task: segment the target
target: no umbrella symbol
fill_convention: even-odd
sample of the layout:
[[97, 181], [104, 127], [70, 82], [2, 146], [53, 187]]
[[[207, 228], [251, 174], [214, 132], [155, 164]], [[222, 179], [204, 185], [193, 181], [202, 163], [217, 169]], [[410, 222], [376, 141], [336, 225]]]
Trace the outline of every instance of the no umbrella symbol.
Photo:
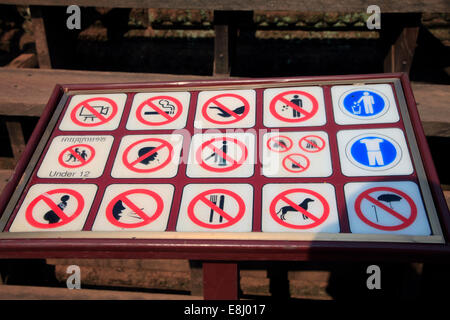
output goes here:
[[[355, 211], [358, 217], [366, 224], [374, 228], [385, 231], [396, 231], [404, 229], [410, 226], [415, 221], [418, 212], [417, 207], [412, 199], [405, 193], [397, 189], [388, 187], [374, 187], [362, 192], [357, 198], [355, 202]], [[406, 201], [406, 206], [409, 212], [400, 212], [392, 206], [392, 202], [404, 200]], [[393, 217], [397, 223], [392, 223], [389, 225], [383, 224], [380, 222], [382, 215], [386, 215], [389, 217]], [[379, 192], [383, 192], [383, 195], [373, 196], [374, 194]], [[374, 214], [376, 222], [370, 217]], [[386, 201], [389, 205], [385, 205]]]

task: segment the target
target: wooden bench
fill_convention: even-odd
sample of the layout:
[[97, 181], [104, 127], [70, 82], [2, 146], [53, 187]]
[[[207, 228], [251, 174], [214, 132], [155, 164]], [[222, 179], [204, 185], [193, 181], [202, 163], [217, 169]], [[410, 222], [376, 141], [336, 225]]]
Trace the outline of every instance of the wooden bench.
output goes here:
[[[276, 1], [259, 0], [243, 1], [230, 0], [218, 1], [192, 0], [188, 1], [180, 0], [144, 0], [140, 1], [134, 0], [97, 0], [83, 0], [75, 2], [80, 6], [89, 7], [128, 8], [156, 8], [214, 10], [214, 29], [215, 33], [213, 74], [229, 75], [234, 47], [233, 43], [236, 38], [238, 20], [236, 12], [272, 11], [339, 13], [365, 13], [370, 2], [360, 0], [340, 1], [314, 1], [298, 0]], [[409, 72], [414, 54], [419, 28], [421, 13], [433, 13], [450, 12], [450, 6], [447, 0], [431, 0], [426, 2], [414, 0], [407, 0], [399, 2], [385, 0], [376, 2], [383, 14], [388, 14], [386, 21], [383, 19], [380, 33], [389, 40], [392, 44], [384, 60], [384, 72]], [[46, 6], [67, 6], [72, 5], [74, 1], [60, 0], [0, 0], [0, 4], [21, 5], [30, 5], [34, 34], [39, 64], [40, 68], [51, 68], [50, 50], [52, 45], [47, 42], [46, 28], [42, 9]], [[246, 21], [246, 23], [253, 23], [253, 21]]]

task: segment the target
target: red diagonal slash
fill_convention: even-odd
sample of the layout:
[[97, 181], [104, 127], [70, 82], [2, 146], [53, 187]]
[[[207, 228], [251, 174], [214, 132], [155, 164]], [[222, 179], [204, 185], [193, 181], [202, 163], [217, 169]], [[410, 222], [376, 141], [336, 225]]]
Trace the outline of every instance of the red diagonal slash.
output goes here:
[[70, 219], [48, 196], [44, 195], [42, 195], [42, 199], [50, 208], [53, 212], [55, 212], [61, 220], [65, 221], [69, 219]]
[[203, 201], [206, 205], [212, 209], [228, 221], [230, 221], [234, 219], [233, 217], [229, 215], [219, 207], [212, 202], [208, 199], [204, 197], [200, 197], [199, 200]]
[[280, 97], [279, 100], [288, 105], [299, 112], [306, 116], [310, 116], [310, 113], [304, 110], [295, 104], [288, 100], [283, 97]]
[[85, 160], [77, 153], [71, 148], [67, 150], [69, 151], [69, 152], [82, 163], [83, 163], [83, 164], [87, 162], [87, 160]]
[[294, 208], [299, 212], [300, 212], [309, 218], [315, 221], [315, 222], [319, 220], [319, 218], [315, 217], [315, 216], [299, 206], [295, 203], [285, 196], [283, 196], [279, 198]]
[[108, 118], [107, 118], [102, 115], [91, 106], [87, 103], [86, 102], [83, 106], [88, 109], [91, 113], [101, 120], [101, 122], [104, 122], [108, 121]]
[[130, 163], [130, 165], [134, 167], [137, 164], [143, 160], [149, 157], [153, 154], [160, 150], [161, 149], [165, 147], [168, 147], [164, 144], [159, 145], [161, 146], [156, 147], [152, 150], [143, 155], [136, 160]]
[[223, 151], [219, 149], [211, 143], [205, 146], [209, 148], [221, 157], [225, 159], [232, 164], [237, 163], [237, 161], [223, 152]]
[[298, 162], [292, 159], [291, 156], [288, 156], [286, 157], [296, 165], [302, 169], [302, 170], [306, 170], [304, 169], [308, 168], [302, 165]]
[[143, 211], [139, 208], [125, 196], [121, 199], [123, 203], [144, 220], [148, 220], [149, 218], [149, 216]]
[[313, 146], [318, 149], [320, 149], [320, 147], [315, 143], [307, 139], [304, 139], [304, 141], [305, 141]]
[[237, 114], [233, 111], [231, 110], [223, 104], [218, 101], [217, 99], [214, 99], [210, 101], [212, 102], [221, 108], [229, 114], [233, 116], [235, 119], [239, 120], [243, 118], [245, 117]]
[[404, 223], [408, 222], [408, 219], [398, 213], [389, 207], [385, 205], [377, 200], [368, 195], [367, 194], [364, 198], [371, 202], [375, 205], [386, 211], [395, 217], [400, 220]]
[[148, 101], [145, 103], [159, 114], [164, 117], [168, 120], [171, 120], [174, 119], [167, 114], [161, 109], [156, 106], [152, 101]]

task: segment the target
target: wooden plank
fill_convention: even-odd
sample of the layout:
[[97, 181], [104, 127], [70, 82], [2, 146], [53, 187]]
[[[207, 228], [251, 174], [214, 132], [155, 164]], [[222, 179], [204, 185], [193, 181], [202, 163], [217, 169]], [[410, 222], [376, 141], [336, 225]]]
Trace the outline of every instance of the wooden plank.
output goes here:
[[213, 74], [216, 75], [230, 75], [230, 55], [229, 48], [230, 26], [225, 24], [221, 24], [219, 25], [215, 25], [214, 55]]
[[[98, 0], [79, 0], [75, 3], [80, 6], [128, 8], [151, 8], [217, 10], [235, 11], [242, 10], [296, 11], [307, 12], [366, 12], [367, 7], [373, 3], [370, 1], [359, 0], [333, 1], [320, 0], [316, 1], [300, 0], [253, 0], [249, 1], [231, 0], [214, 1], [206, 0], [192, 0], [188, 1], [182, 0]], [[406, 0], [402, 1], [378, 0], [376, 3], [384, 13], [391, 12], [432, 12], [437, 13], [450, 12], [450, 3], [446, 0], [429, 0], [425, 2], [421, 0]], [[23, 5], [53, 5], [68, 6], [74, 3], [73, 1], [63, 0], [0, 0], [0, 4]]]
[[37, 66], [38, 66], [37, 56], [33, 53], [23, 53], [11, 61], [6, 67], [9, 68], [33, 68]]
[[38, 287], [28, 286], [0, 285], [0, 300], [201, 300], [202, 296], [195, 296], [176, 294], [160, 294], [152, 293], [132, 292], [107, 290], [81, 289], [75, 289], [71, 290], [64, 288]]
[[22, 130], [21, 123], [17, 121], [6, 121], [6, 125], [9, 136], [10, 141], [13, 154], [15, 161], [18, 161], [23, 152], [25, 148], [25, 141]]
[[[0, 115], [21, 116], [40, 116], [56, 83], [123, 83], [165, 81], [178, 81], [208, 79], [213, 77], [186, 75], [154, 74], [137, 73], [57, 70], [29, 69], [14, 69], [0, 68], [0, 105]], [[450, 99], [450, 86], [413, 82], [412, 86], [422, 123], [425, 128], [427, 135], [448, 136], [450, 121], [450, 108], [447, 103]]]
[[188, 272], [190, 271], [188, 260], [166, 259], [138, 259], [134, 260], [114, 259], [47, 259], [47, 264], [56, 265], [77, 265], [81, 267], [106, 268], [112, 268], [128, 270], [133, 269], [137, 270], [154, 271]]
[[37, 117], [41, 116], [43, 110], [56, 84], [97, 83], [122, 83], [143, 82], [166, 81], [178, 81], [207, 79], [212, 77], [185, 75], [155, 74], [112, 72], [80, 71], [70, 70], [14, 69], [0, 68], [0, 102], [0, 115], [17, 116], [33, 116]]
[[38, 60], [39, 67], [45, 69], [51, 69], [51, 63], [48, 44], [47, 42], [47, 38], [44, 21], [41, 8], [37, 6], [30, 6], [32, 24], [37, 56]]
[[385, 59], [384, 64], [384, 71], [388, 73], [403, 72], [409, 73], [414, 55], [415, 49], [417, 45], [417, 39], [419, 31], [419, 26], [413, 27], [405, 27], [402, 31], [397, 39], [391, 47]]

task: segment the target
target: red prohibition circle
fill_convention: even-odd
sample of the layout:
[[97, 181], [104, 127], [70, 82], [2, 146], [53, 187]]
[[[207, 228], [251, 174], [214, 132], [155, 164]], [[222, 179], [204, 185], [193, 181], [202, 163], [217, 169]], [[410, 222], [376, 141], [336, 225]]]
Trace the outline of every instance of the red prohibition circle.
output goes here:
[[[223, 189], [212, 189], [203, 192], [193, 198], [188, 207], [188, 215], [191, 220], [192, 221], [199, 226], [210, 229], [220, 229], [228, 227], [240, 221], [244, 214], [246, 209], [245, 204], [242, 198], [237, 194], [229, 190]], [[239, 209], [237, 215], [234, 217], [227, 215], [231, 218], [227, 221], [228, 222], [217, 225], [206, 223], [197, 218], [194, 208], [196, 204], [200, 201], [204, 202], [207, 206], [211, 208], [212, 203], [208, 204], [209, 200], [205, 196], [215, 193], [219, 193], [227, 195], [231, 197], [237, 201]], [[215, 211], [219, 208], [214, 208]]]
[[[324, 139], [316, 135], [308, 135], [299, 140], [299, 145], [300, 147], [303, 151], [311, 153], [316, 153], [321, 151], [325, 148], [325, 144], [326, 144]], [[302, 144], [304, 141], [312, 145], [318, 149], [315, 150], [309, 150], [305, 148]], [[322, 142], [322, 146], [321, 147], [318, 145], [310, 141], [312, 138], [317, 139], [318, 139]]]
[[[157, 126], [164, 125], [170, 123], [174, 121], [180, 117], [183, 109], [182, 104], [179, 100], [173, 97], [169, 96], [157, 96], [148, 99], [141, 103], [138, 107], [136, 111], [136, 117], [141, 123], [152, 126]], [[166, 114], [164, 110], [163, 110], [153, 103], [153, 101], [158, 100], [164, 100], [162, 99], [168, 100], [176, 104], [177, 110], [174, 116], [170, 116]], [[148, 106], [165, 118], [167, 120], [159, 121], [150, 121], [143, 118], [143, 107]]]
[[[237, 139], [233, 138], [225, 137], [216, 137], [218, 138], [213, 138], [203, 143], [197, 150], [196, 155], [196, 159], [200, 166], [209, 171], [218, 172], [227, 172], [235, 169], [242, 165], [245, 160], [246, 160], [248, 155], [248, 151], [246, 145], [242, 142]], [[240, 147], [242, 154], [239, 160], [232, 159], [233, 163], [231, 166], [222, 168], [216, 168], [206, 164], [202, 158], [202, 151], [207, 147], [211, 148], [215, 152], [221, 151], [214, 147], [209, 147], [212, 143], [216, 141], [222, 141], [224, 140], [229, 141], [234, 143]]]
[[[162, 212], [164, 207], [164, 203], [161, 197], [155, 192], [145, 189], [132, 189], [124, 192], [118, 195], [111, 200], [106, 209], [106, 216], [109, 222], [114, 225], [123, 228], [137, 228], [142, 226], [147, 225], [154, 221], [160, 216]], [[141, 217], [143, 221], [136, 223], [124, 223], [119, 221], [114, 218], [113, 213], [113, 207], [119, 200]], [[145, 194], [149, 196], [155, 200], [157, 205], [155, 212], [151, 215], [149, 215], [142, 210], [127, 197], [127, 196], [131, 194]]]
[[[367, 190], [361, 193], [357, 198], [354, 205], [355, 211], [357, 215], [363, 222], [372, 227], [380, 230], [387, 231], [396, 231], [401, 230], [411, 225], [415, 220], [417, 216], [417, 208], [413, 200], [405, 193], [399, 190], [393, 188], [387, 187], [375, 187]], [[361, 206], [362, 202], [365, 198], [373, 204], [381, 208], [389, 213], [403, 222], [398, 225], [390, 226], [385, 226], [377, 224], [371, 221], [366, 217], [362, 211]], [[411, 209], [411, 215], [407, 218], [375, 199], [370, 196], [370, 193], [377, 192], [379, 191], [390, 192], [399, 195], [405, 199], [408, 203]]]
[[[279, 153], [287, 152], [288, 151], [292, 148], [293, 144], [293, 140], [286, 136], [278, 135], [280, 136], [274, 136], [267, 140], [267, 148], [272, 151]], [[288, 147], [287, 145], [283, 150], [277, 150], [272, 148], [271, 145], [271, 141], [272, 143], [274, 139], [279, 139], [281, 138], [286, 139], [289, 143]]]
[[[279, 120], [292, 123], [302, 122], [310, 119], [317, 113], [318, 109], [318, 102], [316, 98], [312, 95], [306, 92], [297, 90], [293, 90], [291, 91], [283, 92], [275, 96], [272, 100], [270, 104], [269, 109], [272, 115]], [[281, 102], [288, 105], [297, 110], [301, 113], [306, 116], [295, 119], [284, 117], [277, 113], [276, 106], [276, 102]], [[309, 99], [312, 103], [312, 108], [310, 112], [308, 112], [297, 106], [296, 106], [284, 97], [285, 95], [296, 94], [301, 95]]]
[[[122, 160], [125, 166], [130, 170], [135, 172], [144, 173], [148, 173], [153, 172], [165, 167], [172, 159], [174, 154], [172, 145], [168, 141], [157, 138], [149, 138], [141, 140], [135, 142], [126, 148], [122, 156]], [[163, 148], [168, 148], [169, 152], [167, 159], [157, 166], [152, 168], [146, 169], [137, 168], [135, 167], [140, 161], [140, 160], [148, 157], [152, 154]], [[156, 142], [160, 143], [160, 145], [148, 153], [145, 154], [132, 162], [128, 161], [128, 154], [135, 146], [146, 142]]]
[[[288, 171], [294, 173], [300, 173], [305, 171], [309, 168], [310, 164], [310, 161], [305, 155], [297, 153], [292, 153], [283, 158], [282, 163], [283, 168]], [[294, 161], [291, 157], [293, 156], [298, 156], [305, 160], [306, 160], [306, 165], [304, 166], [299, 163], [300, 162]], [[293, 163], [300, 168], [298, 169], [300, 170], [295, 170], [291, 168], [288, 167], [287, 162], [289, 161]]]
[[[96, 98], [91, 98], [83, 101], [76, 105], [73, 109], [70, 115], [71, 120], [76, 124], [85, 127], [93, 127], [102, 125], [106, 123], [112, 119], [116, 115], [118, 111], [118, 107], [115, 101], [111, 99], [104, 97], [94, 97]], [[85, 107], [95, 116], [100, 120], [99, 122], [89, 123], [84, 123], [79, 120], [76, 115], [78, 111], [81, 107]], [[89, 103], [94, 101], [101, 101], [110, 104], [112, 111], [110, 117], [105, 117], [93, 108]]]
[[[241, 120], [246, 117], [250, 110], [250, 105], [248, 101], [243, 97], [239, 95], [230, 93], [223, 93], [225, 94], [220, 94], [213, 97], [207, 100], [203, 105], [202, 110], [202, 114], [204, 118], [208, 121], [212, 123], [221, 125], [226, 124], [232, 124], [237, 122]], [[234, 119], [226, 121], [218, 121], [210, 117], [207, 111], [210, 104], [213, 103], [220, 106], [224, 110], [231, 115]], [[238, 115], [236, 114], [226, 106], [219, 102], [218, 98], [229, 97], [236, 98], [244, 104], [245, 109], [242, 115]]]
[[[293, 229], [310, 229], [318, 226], [324, 222], [328, 217], [330, 212], [330, 208], [328, 203], [324, 197], [320, 194], [314, 191], [307, 189], [299, 188], [284, 191], [273, 199], [269, 207], [269, 211], [274, 221], [285, 227]], [[298, 207], [299, 206], [285, 196], [294, 193], [305, 193], [314, 197], [318, 199], [321, 203], [324, 209], [322, 214], [319, 218], [305, 210], [299, 211], [303, 213], [306, 212], [309, 218], [315, 222], [305, 225], [298, 225], [292, 224], [282, 220], [278, 215], [276, 209], [276, 205], [280, 200], [286, 202], [290, 205], [294, 207], [294, 205]]]
[[[63, 150], [60, 154], [58, 158], [58, 161], [61, 166], [71, 169], [81, 167], [87, 164], [92, 161], [95, 155], [95, 150], [92, 146], [85, 144], [78, 144], [69, 147]], [[91, 154], [88, 160], [84, 160], [80, 155], [76, 153], [74, 149], [79, 147], [88, 148], [91, 153]], [[64, 155], [68, 152], [76, 158], [81, 163], [74, 165], [70, 165], [64, 162]]]
[[[33, 200], [29, 205], [26, 210], [25, 216], [28, 223], [32, 226], [38, 228], [45, 229], [49, 229], [56, 228], [69, 223], [78, 217], [82, 211], [84, 207], [84, 200], [81, 194], [74, 190], [65, 188], [61, 188], [48, 191], [40, 195]], [[61, 221], [55, 223], [49, 224], [39, 222], [34, 218], [33, 214], [33, 210], [40, 201], [44, 201], [56, 215], [57, 214]], [[52, 195], [54, 194], [68, 194], [74, 197], [77, 201], [77, 207], [75, 211], [69, 216], [60, 209], [47, 195]]]

